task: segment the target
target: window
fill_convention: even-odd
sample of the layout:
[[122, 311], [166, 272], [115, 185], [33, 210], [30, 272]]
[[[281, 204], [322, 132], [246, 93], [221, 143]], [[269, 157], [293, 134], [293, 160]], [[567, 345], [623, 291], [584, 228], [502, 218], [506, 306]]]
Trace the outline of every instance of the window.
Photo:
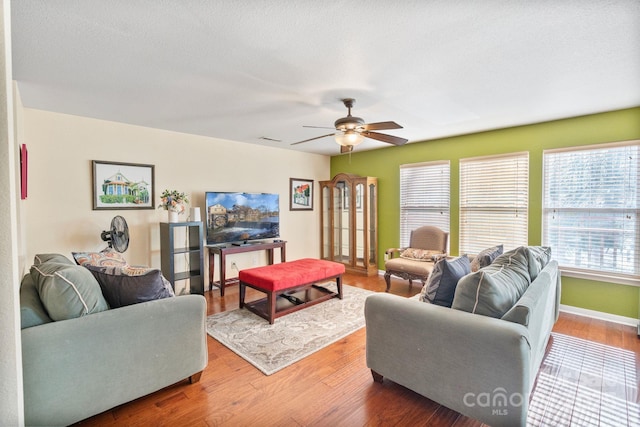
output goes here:
[[554, 257], [565, 270], [612, 276], [620, 276], [637, 280], [640, 276], [640, 233], [638, 221], [639, 209], [640, 141], [628, 143], [599, 145], [560, 150], [544, 151], [543, 244], [552, 247]]
[[489, 247], [501, 244], [508, 250], [528, 243], [528, 181], [529, 163], [528, 152], [499, 156], [460, 159], [460, 254], [476, 254]]
[[430, 225], [438, 227], [445, 231], [449, 232], [450, 205], [450, 165], [447, 161], [400, 165], [400, 247], [407, 247], [409, 243], [411, 230], [426, 225]]

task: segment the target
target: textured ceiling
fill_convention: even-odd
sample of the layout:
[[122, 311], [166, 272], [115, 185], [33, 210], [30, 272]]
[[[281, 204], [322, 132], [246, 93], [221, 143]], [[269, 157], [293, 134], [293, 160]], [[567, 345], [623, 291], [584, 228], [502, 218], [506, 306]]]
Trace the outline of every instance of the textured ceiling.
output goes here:
[[[11, 2], [13, 73], [26, 107], [84, 116], [243, 142], [334, 155], [340, 150], [331, 137], [293, 146], [293, 142], [325, 134], [331, 130], [306, 128], [302, 125], [331, 126], [336, 119], [347, 115], [340, 98], [356, 98], [353, 114], [369, 122], [393, 120], [405, 127], [387, 133], [417, 141], [619, 109], [640, 105], [640, 0], [566, 0], [544, 1], [516, 0], [398, 0], [394, 1], [332, 0], [227, 0], [66, 0], [48, 1], [22, 0]], [[385, 147], [389, 144], [367, 139], [356, 151]]]

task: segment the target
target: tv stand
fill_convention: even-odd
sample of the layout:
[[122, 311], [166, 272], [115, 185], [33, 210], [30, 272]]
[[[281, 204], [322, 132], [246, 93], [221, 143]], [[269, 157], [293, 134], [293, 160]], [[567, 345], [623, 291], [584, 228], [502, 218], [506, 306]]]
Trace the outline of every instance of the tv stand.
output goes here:
[[[226, 256], [232, 254], [259, 251], [267, 251], [267, 261], [269, 265], [274, 264], [274, 249], [280, 248], [280, 254], [281, 262], [286, 262], [286, 241], [278, 240], [280, 241], [268, 242], [238, 243], [233, 243], [229, 245], [207, 245], [209, 256], [209, 291], [211, 291], [214, 284], [220, 286], [220, 295], [224, 297], [225, 286], [239, 283], [237, 278], [226, 279]], [[219, 255], [219, 261], [218, 265], [220, 281], [214, 282], [215, 255]]]

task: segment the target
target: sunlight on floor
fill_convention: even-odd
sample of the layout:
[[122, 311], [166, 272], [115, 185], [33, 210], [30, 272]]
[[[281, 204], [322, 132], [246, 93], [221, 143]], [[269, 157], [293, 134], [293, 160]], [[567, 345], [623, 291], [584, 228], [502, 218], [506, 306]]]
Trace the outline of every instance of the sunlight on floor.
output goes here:
[[528, 419], [528, 426], [640, 426], [640, 409], [638, 389], [637, 363], [634, 352], [556, 333], [553, 333], [551, 349], [541, 367], [536, 386], [530, 404]]

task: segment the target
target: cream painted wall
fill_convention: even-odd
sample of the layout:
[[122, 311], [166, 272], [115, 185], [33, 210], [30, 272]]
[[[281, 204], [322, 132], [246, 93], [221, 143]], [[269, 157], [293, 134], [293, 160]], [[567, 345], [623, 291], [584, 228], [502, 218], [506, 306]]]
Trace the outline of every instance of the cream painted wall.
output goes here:
[[26, 237], [25, 219], [26, 213], [25, 201], [20, 199], [20, 184], [21, 180], [19, 163], [20, 161], [20, 154], [19, 152], [21, 145], [25, 143], [23, 134], [24, 124], [24, 108], [16, 81], [13, 82], [14, 105], [14, 138], [16, 142], [15, 146], [17, 151], [16, 156], [17, 167], [16, 174], [16, 199], [18, 202], [18, 225], [17, 229], [18, 257], [18, 271], [21, 273], [30, 267], [32, 260], [27, 259], [26, 250], [27, 246]]
[[21, 338], [20, 329], [18, 239], [17, 233], [19, 210], [18, 178], [19, 162], [16, 137], [14, 130], [14, 90], [12, 81], [11, 48], [10, 1], [4, 0], [0, 4], [0, 178], [0, 236], [0, 286], [2, 293], [0, 300], [0, 424], [20, 426], [24, 424], [24, 413]]
[[[55, 252], [70, 256], [72, 251], [101, 250], [107, 246], [100, 238], [100, 231], [107, 229], [114, 215], [124, 215], [130, 229], [130, 245], [124, 256], [130, 264], [160, 266], [159, 222], [167, 220], [167, 213], [162, 209], [101, 211], [92, 211], [92, 160], [115, 161], [155, 165], [155, 205], [159, 204], [159, 196], [164, 189], [184, 191], [190, 196], [191, 205], [200, 207], [204, 219], [204, 191], [274, 192], [280, 194], [281, 236], [287, 242], [287, 258], [319, 257], [319, 215], [316, 190], [313, 211], [289, 211], [289, 177], [318, 180], [329, 179], [330, 159], [325, 156], [247, 144], [25, 108], [24, 113], [24, 137], [29, 149], [29, 196], [25, 203], [26, 240], [30, 259], [37, 253]], [[240, 254], [236, 260], [240, 269], [261, 263], [265, 258], [261, 252], [256, 260], [256, 254]]]

